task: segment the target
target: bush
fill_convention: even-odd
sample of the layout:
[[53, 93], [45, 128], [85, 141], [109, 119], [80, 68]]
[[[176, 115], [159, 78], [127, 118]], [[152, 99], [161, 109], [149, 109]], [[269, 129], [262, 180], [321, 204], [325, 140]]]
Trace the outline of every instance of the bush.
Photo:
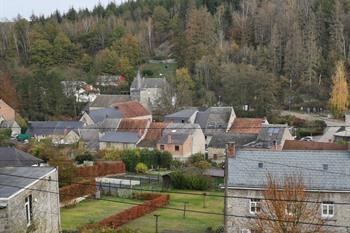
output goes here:
[[97, 156], [100, 158], [104, 159], [105, 160], [117, 161], [121, 160], [122, 152], [121, 150], [101, 150], [99, 151]]
[[172, 186], [177, 189], [201, 190], [207, 190], [212, 187], [212, 181], [210, 177], [208, 177], [198, 174], [192, 174], [185, 172], [181, 171], [177, 171], [170, 174]]
[[87, 151], [82, 154], [78, 155], [75, 157], [75, 161], [79, 164], [81, 164], [85, 161], [92, 161], [94, 160], [92, 155], [88, 152]]
[[203, 160], [198, 162], [197, 162], [193, 164], [195, 167], [205, 170], [203, 169], [207, 169], [211, 167], [211, 163], [207, 162], [209, 161]]
[[197, 163], [201, 161], [205, 160], [205, 159], [204, 155], [200, 153], [198, 153], [191, 155], [191, 156], [189, 160], [190, 163], [193, 164]]
[[148, 168], [146, 164], [142, 163], [138, 163], [135, 168], [135, 169], [137, 173], [141, 173], [143, 174], [147, 172]]

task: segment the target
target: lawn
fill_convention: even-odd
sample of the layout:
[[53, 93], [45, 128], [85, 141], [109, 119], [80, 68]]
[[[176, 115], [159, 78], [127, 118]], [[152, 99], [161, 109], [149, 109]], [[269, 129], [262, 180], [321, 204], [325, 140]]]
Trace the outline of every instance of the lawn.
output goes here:
[[[138, 229], [144, 233], [155, 233], [155, 219], [154, 214], [159, 214], [159, 232], [170, 229], [179, 231], [196, 232], [203, 232], [209, 227], [213, 227], [214, 229], [223, 225], [224, 219], [222, 215], [213, 215], [189, 212], [186, 213], [186, 218], [183, 218], [183, 211], [172, 210], [168, 209], [160, 209], [145, 216], [132, 221], [125, 225], [131, 228]], [[189, 210], [193, 210], [219, 213], [223, 213], [224, 209], [224, 199], [221, 197], [207, 197], [206, 202], [206, 208], [203, 208], [203, 196], [198, 196], [182, 194], [171, 194], [170, 203], [167, 207], [183, 209], [184, 205], [184, 201], [188, 201], [187, 208]], [[211, 192], [212, 194], [223, 195], [223, 193], [217, 192]]]
[[[73, 230], [77, 229], [77, 227], [85, 225], [85, 224], [99, 221], [111, 215], [115, 214], [131, 207], [132, 205], [113, 202], [109, 201], [99, 200], [86, 200], [81, 202], [74, 207], [68, 208], [61, 208], [61, 215], [62, 229], [67, 230]], [[123, 201], [130, 202], [130, 200], [121, 198], [111, 197], [103, 197], [103, 199], [113, 200], [118, 201]], [[140, 201], [132, 200], [132, 202], [138, 202]]]
[[177, 67], [177, 64], [159, 64], [147, 63], [142, 66], [142, 70], [145, 71], [150, 71], [154, 74], [148, 77], [153, 78], [157, 78], [161, 77], [160, 74], [162, 74], [168, 79], [174, 76], [175, 76], [175, 72]]
[[[223, 225], [223, 221], [224, 219], [222, 215], [213, 215], [200, 213], [186, 212], [186, 218], [183, 218], [183, 211], [167, 209], [158, 209], [158, 210], [130, 222], [124, 226], [139, 230], [144, 233], [155, 233], [155, 219], [154, 214], [159, 214], [159, 232], [169, 229], [191, 232], [204, 232], [208, 227], [212, 227], [215, 229]], [[66, 208], [61, 209], [62, 229], [75, 229], [79, 226], [92, 222], [96, 222], [106, 217], [119, 212], [125, 209], [132, 207], [132, 205], [111, 202], [100, 200], [89, 200], [79, 203], [75, 208], [64, 209]], [[221, 197], [206, 197], [206, 208], [203, 208], [203, 195], [194, 195], [171, 193], [170, 196], [170, 204], [166, 207], [183, 209], [185, 200], [188, 202], [186, 210], [193, 210], [218, 213], [222, 214], [224, 209], [224, 199]], [[132, 200], [113, 197], [104, 197], [104, 199], [110, 199], [119, 201], [136, 202], [136, 200]], [[210, 192], [210, 194], [223, 195], [223, 192]], [[189, 191], [187, 192], [201, 194], [202, 192]]]

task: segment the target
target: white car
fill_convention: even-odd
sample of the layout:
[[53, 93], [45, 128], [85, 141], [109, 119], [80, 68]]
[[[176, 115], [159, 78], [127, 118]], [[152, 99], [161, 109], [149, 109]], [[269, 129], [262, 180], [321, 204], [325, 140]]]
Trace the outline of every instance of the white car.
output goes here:
[[313, 141], [313, 137], [311, 136], [308, 136], [301, 138], [300, 141]]

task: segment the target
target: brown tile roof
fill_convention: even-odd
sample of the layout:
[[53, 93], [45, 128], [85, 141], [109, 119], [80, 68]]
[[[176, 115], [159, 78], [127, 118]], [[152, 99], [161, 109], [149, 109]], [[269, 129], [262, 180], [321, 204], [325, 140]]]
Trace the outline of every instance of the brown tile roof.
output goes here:
[[149, 120], [139, 119], [122, 119], [118, 127], [117, 131], [120, 132], [130, 132], [139, 133], [142, 135], [143, 135], [146, 129], [149, 122]]
[[316, 142], [305, 141], [291, 140], [286, 140], [283, 147], [283, 150], [334, 150], [338, 151], [338, 150], [342, 151], [346, 151], [348, 148], [348, 146], [334, 143]]
[[144, 139], [140, 142], [138, 146], [141, 147], [155, 147], [160, 138], [161, 138], [163, 130], [166, 128], [169, 123], [161, 122], [152, 122], [149, 127]]
[[236, 118], [234, 121], [230, 130], [230, 132], [240, 134], [259, 134], [261, 130], [262, 124], [265, 120], [262, 118]]
[[129, 118], [143, 116], [151, 115], [151, 114], [143, 105], [138, 102], [134, 101], [127, 101], [129, 102], [118, 103], [114, 105], [123, 115], [125, 118]]

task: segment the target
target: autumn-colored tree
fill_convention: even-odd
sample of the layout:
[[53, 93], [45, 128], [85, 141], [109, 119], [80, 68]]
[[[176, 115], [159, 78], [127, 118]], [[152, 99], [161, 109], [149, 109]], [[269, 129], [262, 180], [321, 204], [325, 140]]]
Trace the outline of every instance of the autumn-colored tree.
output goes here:
[[336, 70], [332, 77], [332, 80], [333, 84], [331, 93], [330, 104], [331, 110], [335, 118], [342, 118], [347, 110], [349, 104], [348, 95], [348, 87], [346, 77], [346, 73], [344, 63], [343, 61], [338, 61], [336, 65]]
[[194, 82], [191, 77], [187, 68], [181, 68], [176, 70], [175, 83], [176, 94], [175, 92], [176, 100], [176, 106], [180, 107], [181, 106], [191, 106], [192, 104], [193, 90], [194, 86]]
[[263, 193], [263, 200], [260, 201], [260, 207], [256, 214], [257, 214], [257, 218], [253, 220], [252, 224], [257, 232], [265, 233], [269, 232], [280, 233], [309, 233], [316, 232], [321, 233], [326, 232], [323, 227], [325, 220], [321, 217], [320, 206], [321, 206], [318, 202], [318, 195], [307, 192], [301, 175], [293, 175], [285, 177], [282, 181], [269, 174], [267, 177], [267, 185], [266, 189]]
[[17, 111], [19, 111], [20, 106], [19, 101], [17, 96], [17, 92], [14, 84], [13, 83], [11, 78], [10, 75], [6, 74], [0, 76], [0, 98], [3, 99], [3, 100]]

